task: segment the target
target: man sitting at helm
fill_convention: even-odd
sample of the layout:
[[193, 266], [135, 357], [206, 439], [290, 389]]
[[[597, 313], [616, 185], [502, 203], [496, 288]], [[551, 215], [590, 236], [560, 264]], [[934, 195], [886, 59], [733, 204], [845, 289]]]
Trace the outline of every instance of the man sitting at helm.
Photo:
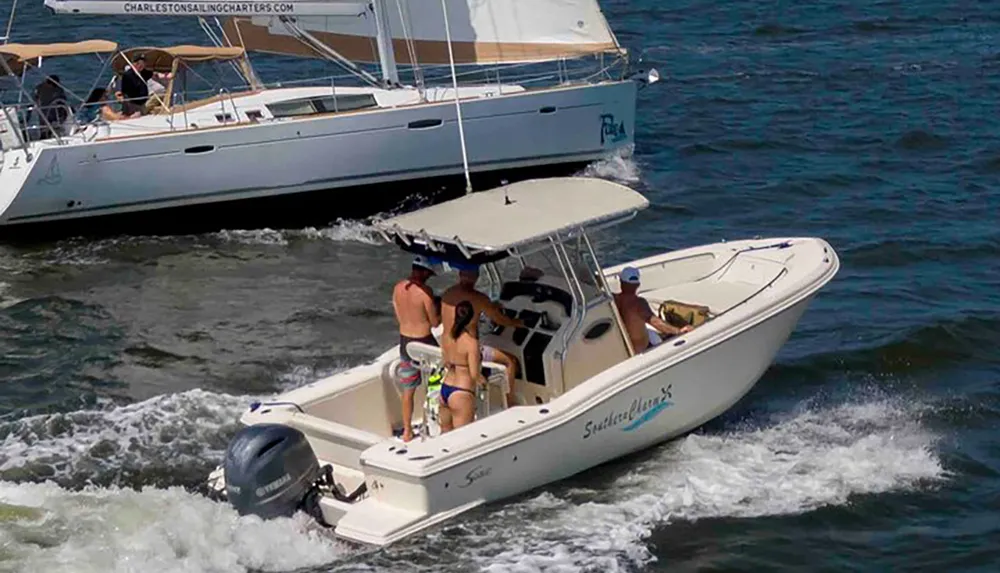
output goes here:
[[[511, 318], [504, 314], [502, 306], [490, 300], [488, 296], [477, 290], [475, 286], [480, 274], [478, 265], [451, 265], [459, 269], [459, 281], [442, 294], [441, 317], [445, 332], [450, 332], [455, 320], [455, 308], [462, 300], [471, 302], [476, 318], [485, 313], [495, 324], [516, 328], [525, 326], [522, 320]], [[496, 362], [506, 367], [508, 388], [507, 401], [508, 405], [516, 405], [516, 398], [514, 380], [516, 365], [516, 358], [508, 353], [488, 345], [481, 345], [483, 362]]]
[[693, 330], [690, 325], [680, 328], [671, 325], [664, 321], [653, 312], [648, 302], [636, 294], [640, 284], [640, 274], [637, 268], [629, 266], [622, 269], [619, 275], [619, 279], [621, 286], [621, 292], [614, 295], [615, 302], [633, 347], [634, 353], [639, 353], [649, 348], [659, 344], [663, 341], [657, 333], [649, 331], [646, 327], [647, 323], [667, 338]]

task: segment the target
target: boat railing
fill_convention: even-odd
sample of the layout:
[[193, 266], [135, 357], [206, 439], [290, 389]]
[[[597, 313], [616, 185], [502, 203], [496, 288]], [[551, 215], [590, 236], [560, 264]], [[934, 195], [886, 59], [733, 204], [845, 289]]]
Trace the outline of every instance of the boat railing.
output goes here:
[[[31, 142], [46, 140], [54, 140], [60, 145], [64, 143], [62, 138], [73, 133], [78, 123], [74, 114], [73, 107], [67, 103], [53, 104], [42, 106], [32, 103], [2, 104], [5, 119], [8, 126], [14, 128], [15, 137], [19, 139], [19, 146], [26, 149]], [[57, 117], [62, 116], [62, 121], [49, 118], [51, 113]]]
[[[505, 84], [532, 85], [564, 85], [591, 82], [603, 79], [610, 80], [626, 77], [628, 62], [623, 56], [606, 61], [602, 58], [580, 57], [545, 63], [511, 64], [493, 67], [477, 66], [456, 72], [459, 85]], [[344, 73], [260, 83], [265, 88], [274, 88], [319, 85], [361, 86], [353, 74]], [[400, 66], [400, 73], [406, 80], [402, 83], [422, 88], [431, 83], [450, 84], [450, 67], [443, 66], [422, 66], [419, 71], [423, 81], [417, 81], [411, 67]]]

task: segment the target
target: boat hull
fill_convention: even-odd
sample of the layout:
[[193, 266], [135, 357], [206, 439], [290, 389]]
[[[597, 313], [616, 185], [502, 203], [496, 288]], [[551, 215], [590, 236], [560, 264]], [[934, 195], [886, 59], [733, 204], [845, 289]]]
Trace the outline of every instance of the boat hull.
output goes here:
[[[370, 499], [395, 506], [408, 495], [426, 502], [427, 511], [422, 518], [391, 529], [391, 519], [372, 518], [378, 513], [359, 508], [341, 515], [333, 505], [327, 517], [336, 523], [336, 535], [358, 542], [375, 545], [387, 545], [482, 504], [510, 497], [575, 475], [602, 464], [682, 436], [724, 413], [745, 396], [762, 376], [795, 327], [810, 301], [811, 297], [744, 331], [705, 349], [690, 358], [610, 390], [610, 398], [578, 411], [554, 427], [468, 460], [420, 481], [398, 473], [377, 471], [381, 481]], [[545, 416], [533, 409], [524, 416]], [[553, 459], [553, 452], [560, 452], [557, 463]], [[379, 496], [392, 490], [391, 498]]]
[[[429, 436], [404, 443], [389, 436], [402, 420], [394, 373], [399, 349], [389, 349], [372, 362], [288, 392], [275, 401], [244, 413], [242, 424], [287, 424], [303, 431], [319, 461], [331, 464], [345, 492], [366, 490], [365, 498], [348, 503], [324, 495], [319, 504], [325, 520], [344, 539], [380, 546], [390, 544], [479, 505], [517, 495], [688, 433], [729, 410], [755, 386], [789, 337], [813, 298], [839, 271], [839, 259], [830, 245], [819, 238], [784, 238], [726, 242], [670, 252], [627, 263], [640, 269], [644, 280], [638, 292], [653, 305], [681, 302], [708, 307], [713, 316], [692, 330], [630, 357], [622, 347], [619, 360], [601, 358], [619, 344], [594, 327], [610, 322], [601, 309], [612, 301], [595, 299], [580, 324], [581, 341], [569, 345], [561, 363], [563, 388], [556, 397], [489, 413], [454, 431], [436, 435], [428, 423]], [[533, 296], [506, 300], [507, 309], [542, 309], [547, 302]], [[564, 322], [551, 335], [577, 340], [572, 323]], [[602, 269], [613, 293], [622, 265]], [[437, 350], [428, 346], [414, 355], [431, 365]], [[533, 377], [519, 380], [521, 395], [541, 378]], [[545, 287], [561, 289], [559, 279], [541, 277]], [[583, 369], [576, 378], [569, 366]], [[537, 333], [520, 339], [532, 341]]]
[[[34, 144], [30, 158], [20, 149], [6, 150], [0, 172], [0, 229], [8, 236], [33, 232], [28, 226], [211, 205], [221, 206], [206, 217], [210, 229], [236, 225], [269, 226], [269, 213], [282, 225], [296, 212], [315, 222], [328, 222], [342, 216], [372, 214], [395, 198], [383, 189], [402, 184], [440, 184], [462, 176], [463, 166], [454, 102], [443, 102], [374, 110], [161, 133], [61, 145]], [[471, 172], [496, 178], [535, 176], [549, 167], [561, 173], [633, 144], [636, 83], [625, 81], [541, 90], [466, 100], [461, 106]], [[247, 209], [236, 208], [239, 202], [295, 197], [287, 209], [272, 208], [281, 202], [246, 203], [254, 216], [246, 218]], [[169, 229], [172, 218], [163, 217], [159, 226]], [[40, 234], [57, 230], [59, 225], [47, 225]], [[83, 230], [103, 226], [83, 224]], [[137, 224], [146, 233], [149, 226]]]

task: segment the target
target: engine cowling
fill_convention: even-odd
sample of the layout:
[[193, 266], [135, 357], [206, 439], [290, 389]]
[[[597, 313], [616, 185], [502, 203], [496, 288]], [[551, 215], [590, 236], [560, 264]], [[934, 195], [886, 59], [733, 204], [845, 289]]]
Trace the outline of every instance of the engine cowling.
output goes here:
[[293, 515], [299, 509], [316, 516], [318, 510], [316, 484], [321, 476], [321, 469], [317, 458], [304, 434], [297, 429], [279, 424], [260, 424], [245, 427], [236, 434], [228, 446], [224, 460], [224, 472], [227, 498], [240, 515], [254, 514], [264, 519]]

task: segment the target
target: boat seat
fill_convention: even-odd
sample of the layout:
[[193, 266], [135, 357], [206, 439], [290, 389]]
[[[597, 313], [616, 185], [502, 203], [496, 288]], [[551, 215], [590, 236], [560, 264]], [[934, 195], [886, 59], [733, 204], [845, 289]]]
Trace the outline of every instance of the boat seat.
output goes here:
[[[407, 343], [406, 349], [413, 361], [420, 365], [422, 373], [422, 383], [426, 383], [427, 375], [433, 370], [443, 366], [443, 355], [440, 347], [431, 345], [417, 341]], [[510, 390], [507, 386], [507, 367], [497, 362], [483, 361], [480, 366], [489, 371], [489, 375], [485, 376], [488, 384], [500, 387], [502, 396], [502, 408], [506, 409], [510, 406], [507, 402], [507, 394]], [[486, 415], [489, 415], [489, 400], [485, 400], [487, 408]]]

